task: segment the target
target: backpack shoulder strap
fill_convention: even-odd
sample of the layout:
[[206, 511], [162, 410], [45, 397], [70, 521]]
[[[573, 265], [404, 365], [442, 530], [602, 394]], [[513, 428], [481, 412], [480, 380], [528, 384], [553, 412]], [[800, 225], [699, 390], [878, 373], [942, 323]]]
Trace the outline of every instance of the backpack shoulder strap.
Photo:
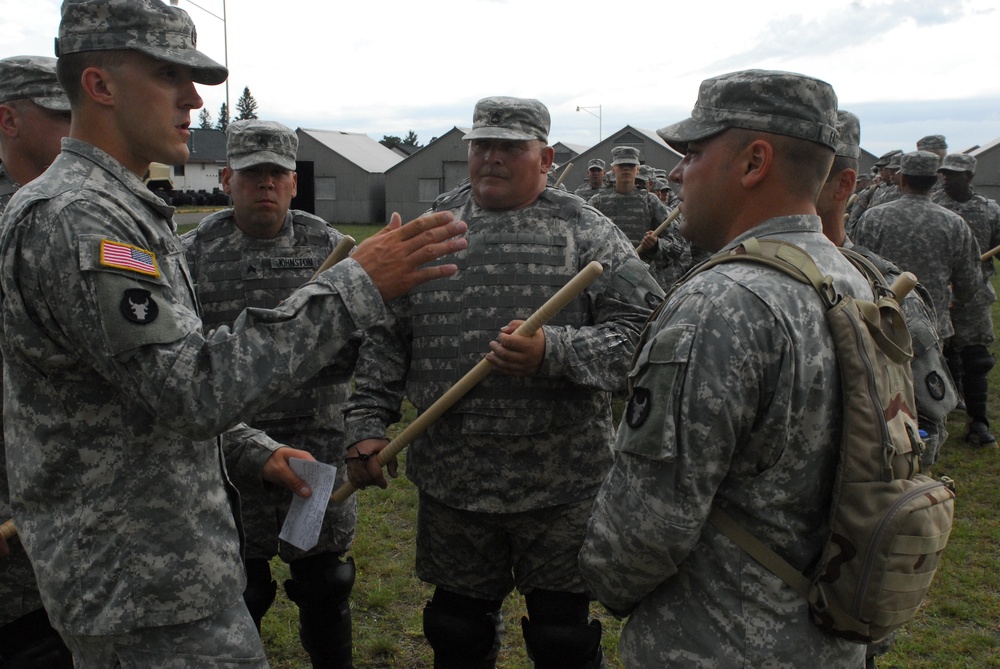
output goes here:
[[718, 505], [713, 505], [708, 520], [715, 528], [763, 566], [780, 578], [808, 600], [812, 583], [809, 579], [759, 539], [747, 530], [728, 514], [721, 510]]

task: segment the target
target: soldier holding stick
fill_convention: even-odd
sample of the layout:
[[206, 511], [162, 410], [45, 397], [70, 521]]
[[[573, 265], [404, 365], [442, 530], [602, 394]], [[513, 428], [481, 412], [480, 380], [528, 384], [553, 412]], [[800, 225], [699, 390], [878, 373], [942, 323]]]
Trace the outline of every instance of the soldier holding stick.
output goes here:
[[[554, 149], [547, 146], [549, 112], [539, 101], [495, 96], [477, 102], [469, 147], [471, 184], [440, 198], [435, 210], [448, 211], [469, 221], [468, 252], [458, 256], [461, 270], [454, 280], [432, 282], [391, 303], [392, 319], [367, 331], [356, 371], [356, 393], [347, 404], [348, 464], [354, 486], [387, 485], [374, 455], [387, 445], [386, 428], [398, 419], [403, 392], [423, 412], [485, 354], [495, 370], [410, 445], [406, 472], [420, 490], [416, 566], [418, 576], [436, 589], [424, 612], [424, 630], [439, 669], [494, 667], [500, 642], [497, 629], [502, 601], [515, 587], [525, 596], [529, 616], [521, 622], [528, 652], [537, 667], [597, 668], [601, 660], [599, 623], [589, 621], [589, 595], [575, 563], [594, 493], [610, 462], [608, 442], [611, 433], [610, 392], [620, 388], [642, 323], [663, 294], [618, 228], [578, 198], [544, 185]], [[604, 265], [603, 275], [531, 337], [514, 333], [524, 318], [592, 260]]]

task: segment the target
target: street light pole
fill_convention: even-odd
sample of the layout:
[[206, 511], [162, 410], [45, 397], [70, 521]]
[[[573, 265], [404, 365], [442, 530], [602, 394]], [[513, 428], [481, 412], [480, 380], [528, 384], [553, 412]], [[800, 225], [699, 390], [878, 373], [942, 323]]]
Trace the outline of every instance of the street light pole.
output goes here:
[[[603, 140], [602, 129], [602, 119], [601, 104], [596, 106], [587, 107], [577, 106], [576, 109], [577, 112], [584, 111], [598, 118], [599, 122], [599, 142]], [[591, 110], [596, 109], [598, 110], [596, 114]]]
[[[226, 0], [222, 0], [222, 17], [191, 0], [186, 0], [190, 4], [200, 9], [211, 16], [223, 22], [224, 42], [224, 65], [228, 71], [228, 36], [226, 12]], [[230, 102], [229, 83], [229, 76], [225, 82], [227, 113], [231, 119], [233, 114]], [[170, 0], [171, 6], [178, 6], [180, 0]]]

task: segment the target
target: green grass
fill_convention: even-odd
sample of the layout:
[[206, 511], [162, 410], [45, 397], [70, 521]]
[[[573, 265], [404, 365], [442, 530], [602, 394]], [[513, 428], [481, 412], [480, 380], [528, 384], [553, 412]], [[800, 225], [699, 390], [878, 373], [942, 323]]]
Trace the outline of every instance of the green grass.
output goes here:
[[[917, 617], [901, 630], [892, 649], [878, 660], [880, 669], [962, 669], [1000, 667], [1000, 537], [997, 488], [1000, 481], [1000, 450], [974, 450], [964, 445], [965, 415], [952, 413], [948, 439], [933, 475], [948, 475], [956, 481], [958, 494], [953, 532], [931, 591]], [[358, 533], [352, 552], [358, 565], [358, 578], [352, 597], [356, 666], [360, 669], [402, 668], [421, 669], [433, 667], [432, 657], [421, 631], [421, 608], [432, 592], [416, 578], [413, 571], [416, 500], [415, 486], [402, 477], [391, 482], [388, 491], [374, 489], [360, 492]], [[297, 639], [295, 608], [279, 589], [278, 599], [263, 623], [264, 644], [275, 669], [307, 669], [311, 666]], [[517, 669], [530, 666], [524, 652], [519, 620], [525, 614], [521, 598], [512, 595], [504, 605], [506, 627], [498, 668]], [[591, 610], [605, 625], [604, 643], [609, 669], [622, 668], [616, 653], [621, 624], [594, 603]], [[1000, 366], [992, 371], [990, 413], [996, 429], [1000, 429]], [[338, 226], [339, 230], [356, 238], [359, 242], [380, 228], [368, 225]], [[287, 567], [276, 559], [273, 568], [279, 583], [287, 577]], [[1000, 323], [1000, 305], [994, 305], [994, 321]], [[402, 423], [412, 420], [412, 409]]]

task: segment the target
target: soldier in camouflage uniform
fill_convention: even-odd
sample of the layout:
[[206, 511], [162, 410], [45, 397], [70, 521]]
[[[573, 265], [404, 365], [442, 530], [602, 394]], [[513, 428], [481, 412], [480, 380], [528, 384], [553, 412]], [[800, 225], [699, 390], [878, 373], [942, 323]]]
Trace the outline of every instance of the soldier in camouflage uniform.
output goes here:
[[[351, 480], [358, 486], [385, 482], [373, 453], [386, 446], [385, 429], [398, 419], [402, 393], [422, 412], [486, 354], [496, 370], [410, 445], [406, 473], [419, 489], [416, 571], [421, 579], [436, 586], [433, 597], [424, 610], [424, 631], [439, 669], [478, 669], [494, 667], [500, 639], [497, 629], [502, 601], [515, 587], [525, 596], [528, 617], [521, 621], [528, 653], [538, 668], [595, 669], [601, 664], [599, 621], [589, 621], [589, 595], [575, 563], [593, 496], [610, 463], [611, 393], [623, 387], [629, 358], [643, 323], [663, 295], [618, 228], [576, 197], [545, 187], [544, 174], [554, 152], [546, 143], [550, 123], [548, 110], [537, 100], [492, 96], [476, 103], [473, 128], [468, 134], [471, 186], [453, 191], [435, 205], [469, 221], [468, 252], [459, 255], [460, 271], [454, 278], [427, 284], [390, 305], [396, 321], [367, 331], [356, 371], [356, 391], [346, 408]], [[532, 337], [514, 334], [517, 325], [584, 267], [595, 259], [604, 265], [603, 275]]]
[[[627, 667], [743, 667], [855, 669], [863, 665], [864, 648], [824, 633], [809, 620], [808, 602], [777, 576], [754, 561], [706, 521], [716, 504], [802, 571], [815, 562], [822, 550], [839, 447], [842, 400], [834, 350], [821, 301], [813, 289], [775, 270], [748, 263], [728, 263], [696, 275], [667, 298], [643, 334], [630, 376], [631, 392], [615, 444], [615, 462], [597, 497], [580, 560], [587, 582], [610, 611], [627, 616], [618, 651]], [[836, 143], [836, 96], [828, 83], [792, 73], [751, 70], [704, 80], [691, 118], [658, 131], [668, 144], [686, 156], [671, 174], [685, 211], [682, 234], [703, 249], [725, 253], [752, 237], [787, 241], [807, 250], [823, 273], [832, 276], [840, 292], [872, 299], [871, 288], [823, 234], [814, 203], [830, 169]]]
[[685, 272], [691, 265], [691, 247], [679, 233], [676, 225], [669, 227], [657, 237], [648, 234], [662, 223], [670, 213], [670, 209], [654, 195], [636, 185], [636, 176], [640, 167], [638, 149], [630, 146], [616, 146], [612, 151], [612, 168], [615, 175], [615, 186], [594, 196], [588, 203], [608, 217], [627, 235], [634, 248], [642, 247], [639, 251], [640, 258], [649, 264], [651, 273], [663, 289], [668, 288], [676, 278]]
[[862, 214], [869, 208], [875, 205], [876, 201], [883, 199], [885, 190], [892, 186], [892, 168], [889, 167], [894, 157], [899, 155], [903, 152], [897, 149], [888, 152], [879, 157], [874, 166], [878, 171], [877, 176], [866, 190], [860, 192], [851, 209], [851, 215], [845, 227], [848, 236], [853, 234]]
[[[956, 407], [958, 396], [942, 351], [943, 343], [937, 332], [937, 321], [930, 295], [920, 283], [902, 301], [901, 306], [913, 344], [914, 357], [911, 362], [920, 428], [927, 434], [923, 438], [925, 449], [921, 457], [921, 464], [929, 468], [937, 462], [941, 446], [947, 438], [947, 414]], [[833, 168], [817, 202], [817, 210], [823, 222], [824, 234], [836, 244], [862, 254], [880, 270], [890, 283], [902, 272], [898, 267], [864, 247], [855, 245], [844, 231], [844, 214], [847, 200], [852, 192], [860, 154], [860, 122], [854, 114], [841, 110], [838, 113], [838, 132], [840, 136]]]
[[[39, 176], [59, 154], [60, 139], [70, 132], [70, 104], [56, 78], [56, 60], [50, 57], [17, 56], [0, 60], [0, 215], [16, 190]], [[71, 654], [50, 624], [43, 608], [34, 574], [27, 556], [19, 541], [13, 541], [9, 549], [0, 535], [0, 555], [8, 555], [0, 564], [0, 668], [31, 667], [38, 669], [68, 669], [72, 667]], [[0, 433], [0, 518], [9, 518], [11, 514], [2, 433]]]
[[12, 510], [51, 621], [72, 652], [77, 667], [267, 666], [262, 644], [242, 598], [245, 581], [233, 498], [216, 435], [233, 426], [243, 432], [262, 478], [308, 496], [309, 488], [288, 466], [289, 457], [313, 459], [309, 452], [281, 446], [238, 422], [310, 379], [347, 343], [350, 334], [385, 317], [384, 303], [421, 281], [457, 272], [455, 265], [417, 269], [430, 258], [465, 247], [464, 240], [448, 239], [466, 227], [447, 216], [422, 219], [401, 228], [397, 216], [387, 231], [272, 309], [247, 309], [229, 326], [207, 334], [202, 327], [190, 276], [168, 207], [140, 181], [152, 161], [183, 165], [188, 156], [190, 112], [203, 104], [194, 82], [214, 85], [226, 80], [227, 70], [196, 50], [194, 26], [186, 12], [154, 0], [64, 0], [57, 41], [57, 75], [72, 105], [73, 123], [58, 158], [46, 172], [13, 195], [0, 224], [0, 290], [2, 304], [6, 450]]
[[[955, 334], [948, 343], [949, 362], [954, 376], [963, 393], [966, 411], [972, 421], [966, 438], [976, 445], [989, 446], [997, 443], [995, 438], [981, 418], [985, 416], [988, 393], [988, 374], [996, 362], [990, 348], [995, 338], [992, 317], [992, 304], [997, 299], [991, 283], [995, 270], [993, 257], [981, 263], [983, 286], [980, 303], [952, 310], [951, 316], [955, 327]], [[1000, 244], [1000, 208], [995, 201], [976, 193], [971, 186], [976, 168], [976, 158], [963, 154], [951, 154], [946, 156], [938, 171], [942, 188], [935, 202], [962, 217], [971, 229], [983, 254]]]
[[590, 160], [588, 166], [588, 180], [574, 191], [574, 194], [582, 198], [587, 201], [604, 188], [605, 166], [605, 160], [598, 158]]
[[897, 200], [865, 212], [852, 236], [855, 242], [881, 255], [904, 270], [913, 272], [928, 289], [933, 299], [939, 335], [945, 340], [955, 334], [948, 307], [951, 301], [963, 305], [973, 304], [981, 292], [982, 278], [979, 247], [970, 229], [959, 216], [931, 202], [929, 192], [937, 178], [938, 157], [930, 152], [914, 152], [903, 155], [900, 172], [903, 196]]
[[[227, 128], [227, 164], [222, 173], [222, 189], [232, 198], [233, 206], [206, 217], [197, 228], [181, 237], [201, 307], [202, 325], [207, 331], [229, 324], [247, 307], [273, 308], [308, 280], [344, 236], [315, 215], [288, 208], [297, 188], [296, 162], [298, 139], [294, 131], [276, 122], [250, 120], [233, 122]], [[316, 668], [344, 669], [352, 666], [350, 595], [355, 576], [354, 559], [341, 560], [353, 540], [357, 518], [356, 500], [328, 507], [318, 545], [305, 552], [277, 538], [292, 500], [291, 492], [264, 490], [258, 476], [250, 480], [237, 480], [246, 540], [245, 561], [248, 582], [243, 597], [258, 629], [277, 592], [268, 563], [277, 554], [290, 566], [292, 578], [284, 584], [289, 596], [298, 606], [302, 642]], [[309, 451], [318, 459], [337, 468], [338, 485], [347, 482], [342, 405], [347, 398], [358, 344], [353, 342], [305, 386], [263, 410], [248, 423], [280, 443]], [[227, 457], [240, 457], [242, 448], [226, 439]]]

